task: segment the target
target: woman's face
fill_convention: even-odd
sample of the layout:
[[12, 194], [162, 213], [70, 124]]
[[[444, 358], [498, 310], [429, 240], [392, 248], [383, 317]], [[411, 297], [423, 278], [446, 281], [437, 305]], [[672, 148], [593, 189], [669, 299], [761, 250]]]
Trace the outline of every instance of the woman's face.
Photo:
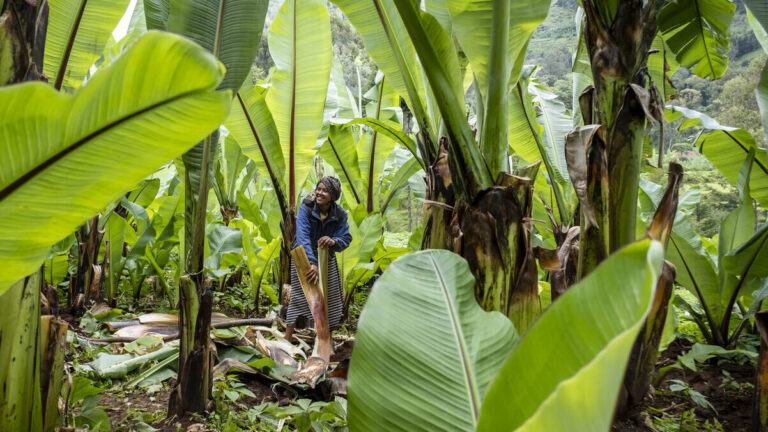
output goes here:
[[319, 183], [316, 187], [315, 193], [316, 197], [316, 203], [319, 205], [324, 205], [330, 203], [332, 200], [329, 192], [326, 187], [323, 183]]

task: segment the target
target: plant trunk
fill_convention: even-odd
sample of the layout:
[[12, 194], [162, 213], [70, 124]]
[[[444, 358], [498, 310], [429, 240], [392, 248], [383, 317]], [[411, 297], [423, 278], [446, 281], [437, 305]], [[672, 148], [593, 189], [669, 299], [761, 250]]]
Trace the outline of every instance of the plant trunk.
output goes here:
[[411, 188], [409, 185], [407, 188], [408, 211], [408, 231], [409, 233], [413, 231], [412, 207], [412, 195]]
[[40, 293], [42, 273], [38, 271], [32, 275], [18, 281], [0, 297], [4, 310], [0, 318], [0, 424], [5, 431], [38, 431], [43, 429], [43, 403], [40, 390]]
[[761, 341], [758, 361], [756, 369], [755, 388], [753, 406], [751, 432], [764, 432], [768, 431], [768, 311], [762, 311], [755, 314], [755, 322], [759, 332]]
[[[584, 1], [584, 7], [586, 14], [584, 34], [590, 57], [595, 93], [591, 106], [582, 107], [586, 122], [588, 116], [592, 123], [601, 125], [604, 143], [608, 183], [608, 199], [606, 205], [608, 220], [608, 232], [602, 237], [608, 240], [608, 254], [635, 240], [637, 198], [646, 116], [641, 103], [630, 89], [630, 83], [644, 87], [647, 80], [646, 66], [649, 49], [657, 30], [656, 23], [657, 1], [635, 0], [620, 1], [614, 18], [607, 17], [607, 7], [596, 0]], [[582, 232], [586, 237], [581, 242], [587, 249], [598, 246], [590, 244], [598, 240], [589, 238], [586, 228], [582, 223]], [[583, 276], [588, 272], [580, 271]]]
[[455, 204], [455, 195], [448, 160], [449, 153], [447, 140], [441, 139], [440, 148], [435, 161], [427, 170], [426, 177], [426, 200], [432, 203], [426, 204], [424, 209], [425, 217], [421, 249], [453, 249], [448, 230], [451, 224], [452, 212], [435, 203], [443, 203], [449, 208]]
[[451, 232], [455, 235], [455, 250], [466, 259], [476, 279], [475, 298], [484, 309], [499, 311], [509, 317], [522, 334], [541, 312], [541, 307], [538, 292], [537, 268], [530, 242], [530, 229], [527, 220], [531, 216], [533, 191], [531, 179], [502, 174], [500, 184], [482, 192], [472, 205], [462, 201], [457, 204]]
[[27, 81], [47, 81], [47, 77], [42, 74], [44, 47], [45, 43], [49, 8], [47, 0], [42, 0], [35, 2], [20, 0], [5, 0], [0, 17], [0, 58], [10, 59], [10, 65], [6, 63], [0, 73], [0, 86]]
[[75, 289], [74, 294], [76, 299], [83, 294], [82, 304], [80, 301], [76, 302], [77, 310], [73, 310], [73, 314], [77, 316], [83, 312], [85, 306], [89, 300], [99, 301], [103, 300], [101, 288], [103, 274], [102, 269], [98, 264], [98, 257], [104, 232], [98, 229], [99, 221], [99, 215], [95, 215], [90, 221], [79, 228], [80, 236], [78, 262], [78, 270], [75, 276]]
[[[281, 310], [281, 317], [285, 318], [285, 315], [290, 298], [291, 278], [291, 248], [295, 234], [296, 215], [295, 210], [288, 210], [283, 212], [283, 220], [281, 224], [281, 228], [283, 237], [280, 249], [278, 284], [281, 290], [280, 295], [281, 303], [285, 305]], [[287, 291], [288, 295], [284, 295]]]
[[182, 417], [187, 413], [201, 413], [210, 409], [212, 381], [213, 353], [211, 349], [210, 330], [211, 326], [212, 294], [209, 284], [202, 275], [184, 275], [179, 282], [180, 305], [179, 314], [180, 346], [179, 359], [178, 382], [169, 399], [169, 413]]
[[[212, 408], [212, 380], [213, 352], [211, 348], [210, 331], [213, 296], [209, 282], [205, 276], [203, 264], [204, 259], [206, 215], [209, 190], [209, 180], [219, 133], [215, 132], [203, 140], [201, 153], [193, 154], [197, 149], [190, 150], [185, 181], [185, 238], [188, 246], [187, 254], [184, 258], [186, 274], [179, 279], [179, 319], [180, 347], [177, 385], [171, 392], [169, 400], [169, 416], [185, 417], [187, 413], [202, 413]], [[201, 157], [199, 172], [199, 187], [195, 195], [192, 178], [189, 171], [197, 156]]]

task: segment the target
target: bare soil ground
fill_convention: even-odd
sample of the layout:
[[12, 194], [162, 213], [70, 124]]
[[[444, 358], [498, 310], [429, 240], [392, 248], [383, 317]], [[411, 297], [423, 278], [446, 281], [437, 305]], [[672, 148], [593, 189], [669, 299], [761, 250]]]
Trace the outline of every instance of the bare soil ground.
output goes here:
[[[749, 364], [740, 364], [715, 359], [710, 363], [700, 364], [697, 371], [673, 369], [656, 388], [651, 390], [641, 405], [627, 414], [624, 418], [616, 419], [612, 431], [654, 431], [651, 416], [657, 417], [666, 416], [681, 416], [683, 412], [693, 409], [698, 422], [702, 425], [708, 420], [713, 424], [715, 418], [721, 424], [724, 431], [747, 431], [750, 427], [754, 392], [755, 368]], [[704, 408], [693, 402], [690, 397], [680, 392], [669, 391], [670, 380], [679, 380], [685, 382], [694, 390], [705, 396], [715, 409]], [[690, 343], [678, 339], [670, 345], [668, 349], [662, 353], [657, 364], [657, 369], [675, 362], [678, 357], [690, 348]], [[730, 374], [730, 378], [723, 374], [723, 370]], [[690, 430], [680, 427], [681, 431]]]

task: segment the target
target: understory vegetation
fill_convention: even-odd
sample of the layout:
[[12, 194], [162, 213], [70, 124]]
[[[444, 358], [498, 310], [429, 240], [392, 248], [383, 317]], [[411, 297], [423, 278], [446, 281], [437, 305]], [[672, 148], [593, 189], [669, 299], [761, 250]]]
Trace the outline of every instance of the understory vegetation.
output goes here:
[[[0, 431], [567, 431], [697, 431], [768, 430], [768, 240], [768, 5], [759, 0], [371, 0], [0, 0]], [[336, 256], [343, 287], [343, 322], [330, 329], [326, 279], [308, 282], [306, 251], [292, 246], [297, 234], [297, 209], [323, 176], [338, 176], [353, 242]], [[312, 314], [288, 340], [285, 321], [293, 260]], [[323, 276], [329, 251], [317, 252]]]

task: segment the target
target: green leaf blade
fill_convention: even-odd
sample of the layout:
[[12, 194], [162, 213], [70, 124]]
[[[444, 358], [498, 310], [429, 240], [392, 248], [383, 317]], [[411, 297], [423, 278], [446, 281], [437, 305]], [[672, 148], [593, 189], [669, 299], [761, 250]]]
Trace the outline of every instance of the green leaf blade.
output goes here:
[[43, 71], [57, 88], [74, 89], [80, 87], [90, 68], [101, 55], [104, 47], [128, 6], [129, 0], [54, 0], [49, 2], [50, 8], [46, 37]]
[[[637, 333], [650, 306], [656, 282], [660, 273], [664, 252], [660, 243], [645, 240], [628, 246], [610, 257], [580, 283], [569, 290], [535, 323], [512, 353], [489, 390], [483, 405], [478, 431], [513, 430], [609, 430], [627, 359]], [[611, 287], [616, 289], [609, 297], [603, 294]]]
[[[31, 273], [47, 255], [48, 248], [162, 164], [175, 157], [217, 126], [226, 114], [229, 104], [227, 92], [213, 92], [224, 74], [219, 62], [193, 43], [176, 36], [149, 32], [111, 66], [95, 75], [80, 91], [71, 96], [62, 94], [41, 83], [32, 83], [0, 89], [0, 97], [9, 103], [0, 107], [0, 134], [3, 144], [4, 160], [11, 161], [0, 173], [0, 256], [8, 259], [0, 280], [0, 293], [4, 292], [12, 282]], [[148, 71], [157, 71], [152, 80], [143, 79]], [[35, 109], [18, 109], [25, 106]]]
[[[387, 430], [474, 430], [479, 405], [487, 388], [499, 368], [499, 360], [510, 352], [517, 338], [516, 332], [510, 322], [500, 313], [483, 311], [476, 303], [472, 289], [474, 281], [466, 262], [457, 255], [446, 251], [431, 250], [409, 254], [393, 262], [377, 282], [362, 316], [350, 373], [350, 397], [349, 416], [351, 429], [372, 431]], [[394, 313], [399, 319], [392, 319]]]

